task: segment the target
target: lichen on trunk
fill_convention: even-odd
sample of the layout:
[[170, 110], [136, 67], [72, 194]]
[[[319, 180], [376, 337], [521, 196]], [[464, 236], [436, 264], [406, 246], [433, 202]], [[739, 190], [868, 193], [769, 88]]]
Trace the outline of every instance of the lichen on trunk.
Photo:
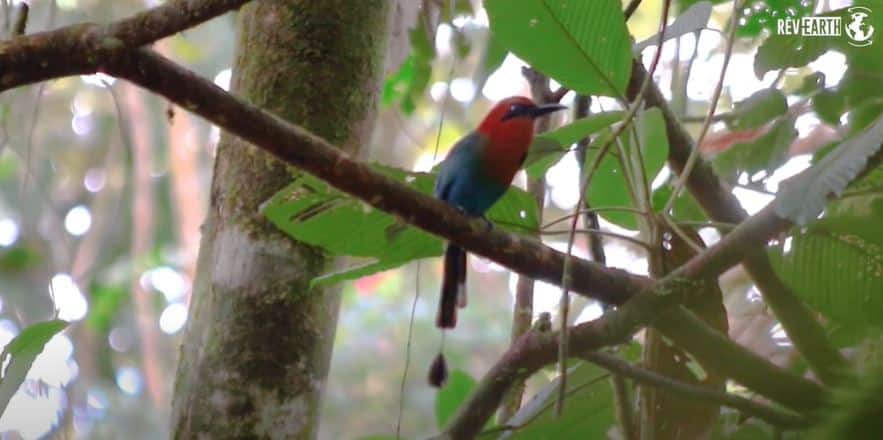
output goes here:
[[[329, 269], [333, 260], [317, 249], [295, 241], [277, 230], [259, 214], [260, 205], [292, 180], [295, 171], [265, 153], [232, 136], [223, 134], [217, 152], [208, 215], [202, 230], [202, 240], [187, 329], [182, 347], [173, 403], [172, 430], [176, 438], [312, 438], [316, 435], [322, 388], [328, 369], [339, 303], [339, 292], [335, 289], [309, 289], [309, 280]], [[278, 0], [252, 2], [240, 11], [238, 21], [239, 33], [231, 90], [255, 104], [304, 127], [355, 154], [370, 136], [382, 68], [389, 0]], [[287, 146], [297, 150], [296, 142]]]

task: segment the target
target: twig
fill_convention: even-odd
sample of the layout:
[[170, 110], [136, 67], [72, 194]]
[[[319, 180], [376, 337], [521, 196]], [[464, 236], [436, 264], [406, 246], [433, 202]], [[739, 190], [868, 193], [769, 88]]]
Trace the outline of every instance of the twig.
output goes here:
[[675, 395], [698, 400], [707, 401], [732, 408], [738, 410], [747, 415], [757, 417], [779, 427], [786, 428], [804, 428], [810, 424], [810, 420], [799, 414], [765, 405], [740, 396], [697, 385], [681, 382], [658, 373], [631, 364], [621, 359], [606, 353], [596, 351], [582, 354], [582, 358], [614, 373], [629, 377], [642, 384], [658, 388]]
[[[563, 222], [576, 216], [584, 214], [597, 218], [596, 214], [607, 211], [618, 212], [627, 212], [639, 215], [648, 215], [644, 212], [635, 208], [622, 206], [622, 207], [617, 206], [615, 207], [589, 207], [585, 209], [578, 210], [577, 212], [568, 214], [555, 219], [541, 226], [540, 230], [547, 229], [550, 227]], [[587, 202], [585, 205], [588, 206]]]
[[626, 18], [627, 19], [632, 18], [631, 17], [640, 5], [642, 1], [643, 0], [631, 0], [629, 4], [626, 7], [623, 12]]
[[[585, 228], [573, 230], [574, 233], [583, 233], [588, 234], [589, 237], [606, 236], [621, 240], [630, 242], [643, 248], [648, 248], [649, 244], [637, 238], [601, 229], [591, 228]], [[572, 230], [561, 230], [557, 231], [543, 231], [540, 235], [552, 235], [569, 234]], [[593, 257], [593, 261], [596, 261]]]

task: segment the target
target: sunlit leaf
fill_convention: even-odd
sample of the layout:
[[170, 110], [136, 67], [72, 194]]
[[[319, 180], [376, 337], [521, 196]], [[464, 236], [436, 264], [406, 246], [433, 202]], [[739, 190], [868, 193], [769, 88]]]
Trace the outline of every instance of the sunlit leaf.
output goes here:
[[614, 124], [622, 118], [623, 112], [616, 111], [599, 113], [585, 117], [553, 130], [537, 135], [531, 147], [525, 163], [525, 170], [530, 178], [537, 179], [543, 177], [550, 167], [559, 161], [569, 151], [572, 145], [589, 136]]
[[24, 380], [33, 362], [53, 336], [67, 327], [68, 322], [61, 320], [52, 320], [35, 324], [26, 328], [17, 336], [8, 343], [0, 356], [0, 365], [6, 364], [0, 382], [0, 416], [4, 413], [10, 400]]
[[631, 43], [619, 0], [576, 1], [572, 0], [524, 0], [515, 5], [510, 0], [487, 0], [485, 4], [493, 33], [508, 49], [535, 68], [575, 91], [584, 94], [616, 96], [624, 95], [632, 64]]

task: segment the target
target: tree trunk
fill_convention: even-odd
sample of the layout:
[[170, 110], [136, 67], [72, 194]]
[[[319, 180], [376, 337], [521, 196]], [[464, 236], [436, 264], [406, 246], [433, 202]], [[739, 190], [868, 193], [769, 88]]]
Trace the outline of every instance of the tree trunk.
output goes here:
[[[230, 135], [223, 135], [217, 151], [208, 216], [203, 230], [189, 322], [181, 352], [174, 395], [172, 429], [176, 438], [312, 438], [316, 436], [322, 389], [328, 370], [339, 303], [338, 289], [309, 289], [309, 280], [330, 269], [332, 260], [319, 250], [293, 240], [275, 229], [259, 212], [260, 205], [292, 180], [294, 171], [268, 155]], [[239, 34], [231, 90], [253, 103], [306, 128], [354, 154], [369, 140], [380, 82], [389, 0], [275, 0], [252, 2], [238, 13]], [[280, 139], [294, 150], [300, 145]]]

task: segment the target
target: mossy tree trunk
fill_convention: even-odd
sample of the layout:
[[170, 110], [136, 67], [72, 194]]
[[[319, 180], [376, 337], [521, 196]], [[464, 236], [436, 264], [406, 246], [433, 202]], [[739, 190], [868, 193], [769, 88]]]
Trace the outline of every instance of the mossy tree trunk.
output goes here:
[[[175, 438], [315, 438], [322, 391], [327, 374], [339, 304], [339, 292], [335, 289], [309, 289], [309, 280], [330, 269], [333, 260], [316, 249], [295, 241], [280, 233], [259, 214], [259, 206], [292, 180], [295, 171], [233, 136], [222, 135], [216, 158], [209, 210], [203, 230], [189, 322], [180, 356], [173, 403], [172, 428]], [[355, 154], [369, 140], [381, 75], [389, 0], [277, 0], [252, 2], [239, 12], [239, 34], [231, 90], [253, 103], [306, 128]], [[298, 150], [299, 145], [292, 143], [287, 147]]]

